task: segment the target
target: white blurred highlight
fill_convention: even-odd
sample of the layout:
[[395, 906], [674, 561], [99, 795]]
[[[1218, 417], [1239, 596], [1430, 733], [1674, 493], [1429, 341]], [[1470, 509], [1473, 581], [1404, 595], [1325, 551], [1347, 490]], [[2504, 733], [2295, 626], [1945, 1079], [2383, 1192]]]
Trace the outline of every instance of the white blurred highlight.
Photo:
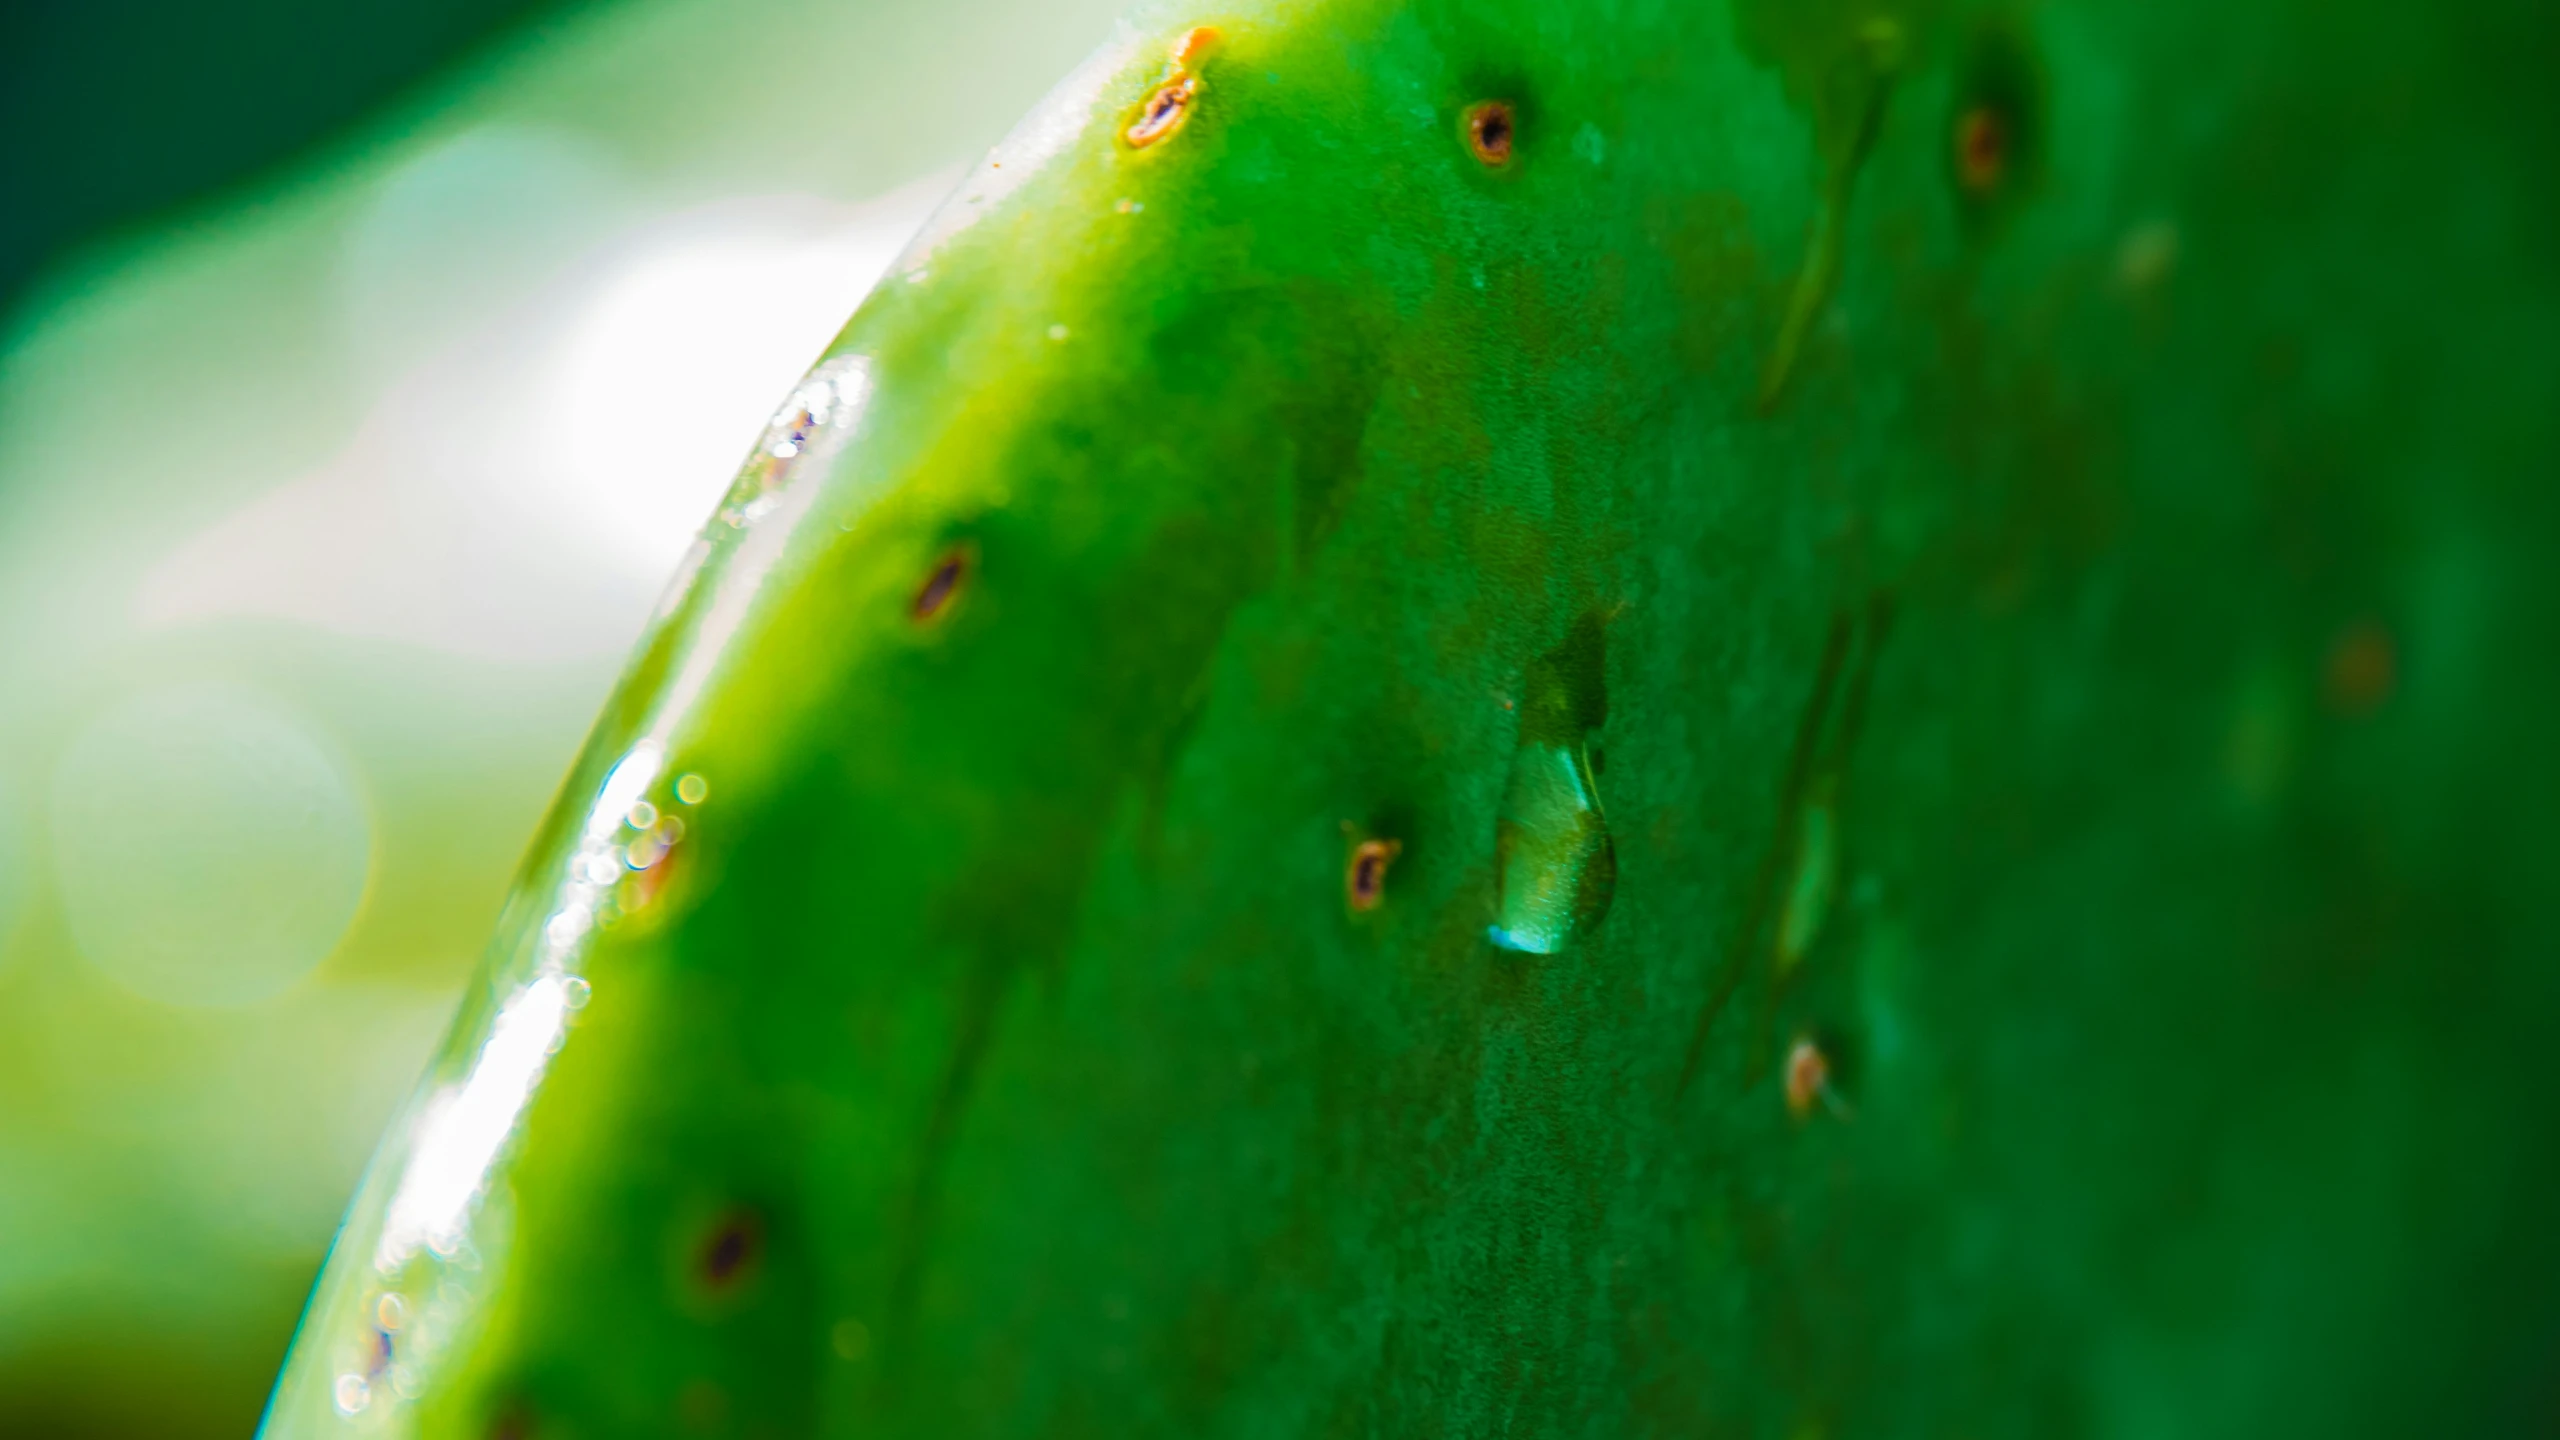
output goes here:
[[[662, 582], [718, 500], [770, 414], [922, 222], [948, 177], [940, 175], [856, 207], [800, 196], [757, 197], [635, 223], [546, 288], [510, 287], [479, 320], [393, 374], [337, 453], [195, 534], [150, 570], [136, 595], [137, 620], [148, 628], [236, 615], [278, 618], [480, 658], [538, 661], [611, 654], [632, 643]], [[416, 312], [416, 304], [368, 305], [358, 293], [346, 301], [350, 326]], [[367, 336], [360, 348], [380, 353], [400, 337]]]
[[566, 976], [549, 972], [530, 982], [504, 1004], [466, 1080], [429, 1100], [417, 1131], [417, 1138], [391, 1202], [374, 1258], [379, 1272], [393, 1274], [422, 1247], [450, 1255], [460, 1245], [473, 1203], [564, 1030], [570, 1007]]

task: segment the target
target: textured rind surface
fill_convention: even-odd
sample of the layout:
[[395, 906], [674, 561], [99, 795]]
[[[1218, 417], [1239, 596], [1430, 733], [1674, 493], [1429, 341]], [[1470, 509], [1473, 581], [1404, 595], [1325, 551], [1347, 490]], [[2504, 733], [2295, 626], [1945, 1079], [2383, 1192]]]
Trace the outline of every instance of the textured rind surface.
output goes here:
[[[2555, 1064], [2540, 1033], [2560, 994], [2548, 885], [2560, 305], [2550, 127], [2535, 123], [2554, 23], [2521, 7], [1437, 3], [1334, 2], [1147, 14], [1002, 149], [836, 342], [872, 386], [849, 442], [757, 519], [728, 506], [537, 840], [478, 996], [357, 1204], [270, 1411], [268, 1435], [2097, 1435], [2523, 1433], [2560, 1423]], [[646, 739], [709, 786], [649, 895], [570, 958], [592, 989], [514, 1123], [456, 1259], [373, 1263], [419, 1129], [541, 970], [545, 929], [607, 776]], [[1518, 749], [1586, 741], [1615, 864], [1607, 910], [1557, 956], [1495, 949], [1498, 819]], [[1200, 24], [1193, 111], [1143, 151], [1117, 140]], [[2014, 128], [2000, 181], [1969, 188], [1952, 145], [1983, 103]], [[1459, 117], [1486, 98], [1516, 106], [1515, 152], [1498, 171], [1469, 154]], [[1344, 863], [1361, 837], [1399, 843], [1376, 910], [1345, 906]], [[747, 1216], [757, 1251], [742, 1281], [705, 1285], [703, 1238]], [[1784, 1067], [1799, 1039], [1823, 1047], [1835, 1093], [1791, 1107]], [[405, 1287], [443, 1330], [378, 1329], [378, 1295]], [[968, 558], [946, 611], [917, 620], [919, 590], [948, 556]]]

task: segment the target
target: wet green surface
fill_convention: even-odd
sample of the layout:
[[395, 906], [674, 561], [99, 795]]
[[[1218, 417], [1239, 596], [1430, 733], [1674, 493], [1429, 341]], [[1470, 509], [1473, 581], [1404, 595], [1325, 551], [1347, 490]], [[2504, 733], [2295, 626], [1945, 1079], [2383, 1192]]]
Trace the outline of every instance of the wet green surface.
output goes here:
[[[2553, 27], [2526, 11], [2078, 2], [2036, 8], [1339, 3], [1153, 17], [1100, 56], [968, 182], [777, 420], [687, 567], [532, 853], [474, 997], [358, 1202], [270, 1414], [270, 1435], [2114, 1435], [2524, 1433], [2555, 1424], [2555, 1066], [2541, 1032], [2559, 994], [2547, 829], [2560, 320], [2550, 143], [2529, 119]], [[1396, 844], [1374, 908], [1344, 866], [1365, 839]], [[1514, 107], [1505, 155], [1466, 117], [1488, 99]]]

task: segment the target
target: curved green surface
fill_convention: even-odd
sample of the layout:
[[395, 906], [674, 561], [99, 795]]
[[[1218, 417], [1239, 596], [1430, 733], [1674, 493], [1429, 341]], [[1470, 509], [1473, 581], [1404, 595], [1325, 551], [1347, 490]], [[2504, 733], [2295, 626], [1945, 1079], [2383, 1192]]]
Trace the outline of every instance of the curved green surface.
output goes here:
[[1331, 3], [1157, 14], [1125, 31], [976, 172], [783, 411], [696, 552], [533, 850], [477, 993], [356, 1203], [268, 1416], [271, 1436], [1664, 1434], [2017, 1436], [2518, 1433], [2555, 1422], [2555, 1065], [2540, 1032], [2560, 989], [2547, 863], [2559, 313], [2550, 142], [2532, 120], [2553, 24], [2526, 10], [2171, 4]]

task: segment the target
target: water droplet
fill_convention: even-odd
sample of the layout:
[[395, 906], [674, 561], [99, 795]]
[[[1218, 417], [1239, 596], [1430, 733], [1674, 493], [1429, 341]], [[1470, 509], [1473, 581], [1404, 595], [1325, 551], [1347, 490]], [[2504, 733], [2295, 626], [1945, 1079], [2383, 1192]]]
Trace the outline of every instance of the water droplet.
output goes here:
[[1615, 880], [1614, 849], [1598, 804], [1593, 777], [1583, 745], [1526, 739], [1516, 752], [1497, 828], [1497, 857], [1500, 892], [1491, 938], [1502, 949], [1531, 954], [1557, 954], [1600, 921], [1610, 902]]
[[798, 384], [768, 424], [759, 446], [762, 453], [775, 459], [792, 459], [811, 447], [828, 428], [848, 419], [867, 388], [863, 362], [857, 357], [836, 357], [818, 365]]
[[699, 773], [688, 773], [677, 780], [675, 789], [678, 799], [688, 805], [699, 805], [707, 796], [708, 790], [707, 781]]
[[1071, 333], [1069, 327], [1062, 323], [1056, 323], [1048, 327], [1047, 336], [1053, 342], [1062, 342], [1068, 339]]
[[639, 800], [632, 803], [625, 815], [626, 822], [632, 829], [645, 831], [655, 824], [658, 817], [658, 812], [655, 806], [646, 800]]
[[1587, 744], [1607, 720], [1605, 618], [1594, 610], [1580, 616], [1559, 648], [1534, 662], [1524, 674], [1519, 703], [1520, 729], [1497, 825], [1498, 902], [1490, 939], [1501, 948], [1523, 953], [1556, 954], [1599, 923], [1608, 908], [1615, 884], [1614, 848], [1601, 812]]
[[[591, 983], [582, 977], [570, 976], [562, 981], [562, 1003], [570, 1010], [582, 1009], [590, 1001], [592, 993]], [[398, 1297], [386, 1297], [386, 1302]]]
[[399, 1292], [388, 1292], [380, 1296], [375, 1307], [376, 1324], [385, 1333], [397, 1333], [407, 1321], [407, 1303]]

